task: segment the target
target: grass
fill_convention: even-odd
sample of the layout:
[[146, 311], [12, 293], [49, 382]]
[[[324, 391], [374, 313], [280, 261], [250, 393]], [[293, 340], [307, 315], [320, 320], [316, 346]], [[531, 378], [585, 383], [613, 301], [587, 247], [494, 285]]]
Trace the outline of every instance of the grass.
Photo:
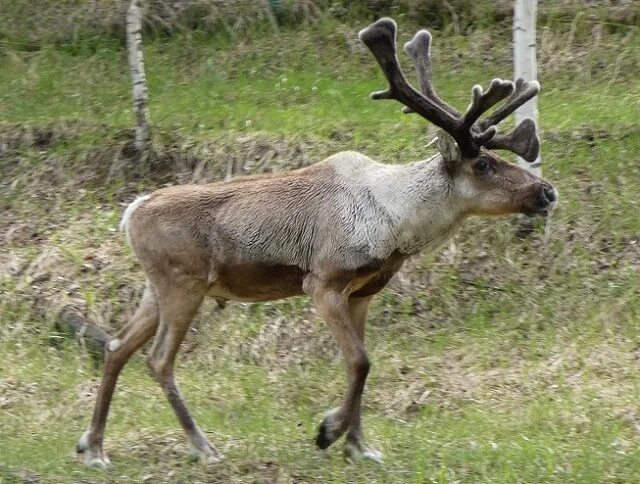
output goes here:
[[[13, 146], [0, 148], [0, 206], [4, 213], [0, 228], [0, 483], [38, 478], [45, 482], [77, 481], [282, 482], [632, 482], [640, 470], [638, 386], [640, 231], [638, 204], [640, 133], [637, 127], [640, 85], [631, 67], [639, 61], [640, 45], [634, 36], [606, 37], [601, 43], [575, 46], [582, 55], [559, 68], [543, 63], [540, 104], [545, 174], [559, 189], [563, 201], [547, 232], [520, 241], [511, 221], [471, 221], [456, 238], [458, 253], [426, 254], [408, 262], [401, 282], [384, 291], [373, 306], [367, 337], [373, 369], [366, 388], [364, 422], [368, 440], [385, 452], [385, 465], [344, 463], [339, 443], [325, 453], [313, 449], [314, 428], [323, 412], [337, 403], [344, 389], [344, 367], [332, 339], [305, 298], [255, 305], [232, 304], [222, 312], [206, 304], [186, 342], [177, 368], [179, 382], [198, 421], [228, 456], [222, 465], [207, 467], [192, 462], [174, 416], [139, 355], [125, 368], [114, 401], [104, 444], [114, 463], [108, 471], [87, 470], [76, 462], [73, 447], [88, 421], [101, 373], [87, 353], [73, 341], [60, 340], [53, 326], [55, 310], [70, 304], [106, 327], [115, 328], [135, 308], [143, 282], [138, 266], [115, 228], [124, 203], [165, 183], [220, 178], [230, 155], [241, 158], [249, 171], [268, 150], [276, 152], [263, 169], [276, 171], [319, 159], [341, 149], [356, 149], [391, 163], [427, 155], [424, 122], [401, 114], [395, 103], [369, 101], [368, 93], [384, 86], [369, 55], [346, 42], [356, 29], [331, 22], [311, 29], [237, 41], [181, 39], [152, 42], [145, 50], [156, 143], [176, 162], [144, 177], [127, 169], [123, 149], [131, 123], [129, 86], [124, 53], [109, 47], [86, 54], [50, 46], [34, 52], [5, 51], [0, 77], [1, 141], [15, 139]], [[436, 37], [436, 83], [440, 94], [462, 108], [472, 83], [509, 75], [508, 40], [478, 32], [474, 38]], [[51, 138], [39, 144], [17, 139], [25, 128], [50, 132]], [[492, 56], [485, 60], [474, 53], [493, 40]], [[543, 56], [563, 60], [561, 47], [553, 46]], [[44, 317], [35, 301], [49, 301]], [[601, 62], [621, 69], [601, 69]]]

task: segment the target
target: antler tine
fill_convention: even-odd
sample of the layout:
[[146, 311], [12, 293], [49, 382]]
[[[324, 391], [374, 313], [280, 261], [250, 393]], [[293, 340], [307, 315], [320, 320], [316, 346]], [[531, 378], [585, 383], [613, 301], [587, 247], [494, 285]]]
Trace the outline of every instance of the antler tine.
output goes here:
[[490, 116], [478, 123], [480, 130], [485, 130], [490, 126], [497, 125], [508, 116], [514, 112], [518, 108], [537, 95], [540, 89], [540, 84], [536, 81], [527, 81], [520, 77], [515, 84], [515, 90], [503, 105], [499, 108]]
[[[405, 43], [404, 49], [414, 63], [416, 70], [416, 74], [423, 94], [439, 104], [441, 108], [445, 110], [454, 117], [459, 118], [460, 114], [457, 110], [442, 100], [437, 94], [432, 83], [431, 52], [431, 47], [432, 37], [429, 31], [422, 29], [416, 33], [411, 41]], [[405, 106], [402, 111], [407, 114], [414, 112], [411, 109]]]
[[459, 129], [459, 119], [431, 97], [426, 97], [414, 89], [407, 81], [400, 67], [396, 52], [396, 37], [397, 27], [395, 22], [389, 18], [381, 18], [370, 26], [360, 31], [358, 36], [372, 52], [389, 83], [389, 90], [371, 93], [372, 99], [394, 99], [402, 103], [425, 118], [452, 135], [462, 150], [472, 151], [471, 137], [461, 136]]
[[[487, 111], [496, 104], [502, 100], [508, 97], [513, 93], [515, 88], [513, 82], [502, 80], [497, 78], [492, 80], [489, 89], [484, 93], [481, 85], [475, 85], [472, 89], [472, 101], [462, 119], [462, 123], [469, 129], [474, 125], [481, 115]], [[480, 130], [484, 131], [491, 126], [497, 123], [492, 123], [487, 126], [483, 126]]]
[[[418, 79], [420, 83], [422, 93], [431, 99], [456, 118], [462, 118], [462, 125], [469, 130], [481, 115], [500, 101], [512, 94], [515, 88], [512, 82], [499, 79], [493, 79], [487, 92], [483, 92], [482, 86], [476, 85], [472, 90], [472, 102], [463, 116], [454, 108], [442, 100], [437, 94], [432, 83], [431, 52], [432, 35], [424, 29], [417, 32], [411, 41], [405, 43], [404, 50], [414, 62]], [[473, 133], [474, 141], [483, 144], [491, 138], [491, 132], [487, 129], [491, 126], [486, 126], [481, 134]], [[407, 113], [414, 112], [406, 106], [402, 112]]]
[[[538, 156], [540, 144], [536, 131], [536, 126], [533, 120], [526, 118], [515, 127], [510, 133], [496, 135], [488, 140], [484, 145], [490, 149], [506, 149], [513, 152], [527, 161], [532, 162], [536, 160]], [[520, 78], [516, 81], [515, 89], [504, 105], [494, 111], [492, 115], [478, 122], [474, 126], [475, 130], [486, 131], [497, 125], [518, 108], [535, 96], [541, 90], [538, 81], [527, 81]]]
[[516, 154], [529, 162], [534, 162], [538, 157], [540, 145], [539, 139], [537, 135], [535, 122], [529, 118], [524, 118], [509, 134], [496, 134], [485, 146], [490, 149], [506, 149]]

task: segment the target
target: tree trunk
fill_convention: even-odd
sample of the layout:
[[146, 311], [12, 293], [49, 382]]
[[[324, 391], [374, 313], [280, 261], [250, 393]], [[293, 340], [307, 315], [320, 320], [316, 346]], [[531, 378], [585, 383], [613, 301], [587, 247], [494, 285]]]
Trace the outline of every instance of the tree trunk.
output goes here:
[[[514, 53], [514, 73], [516, 79], [521, 77], [528, 81], [537, 80], [536, 45], [536, 30], [537, 0], [515, 0], [513, 31]], [[538, 126], [538, 118], [537, 95], [515, 111], [516, 124], [527, 117], [532, 119]], [[518, 157], [518, 164], [539, 176], [541, 175], [541, 159], [540, 155], [533, 163], [529, 163]]]
[[138, 151], [145, 152], [149, 144], [150, 138], [148, 100], [148, 92], [144, 68], [142, 38], [141, 7], [141, 0], [132, 0], [127, 13], [127, 44], [129, 65], [132, 78], [133, 100], [134, 111], [136, 118], [135, 146]]

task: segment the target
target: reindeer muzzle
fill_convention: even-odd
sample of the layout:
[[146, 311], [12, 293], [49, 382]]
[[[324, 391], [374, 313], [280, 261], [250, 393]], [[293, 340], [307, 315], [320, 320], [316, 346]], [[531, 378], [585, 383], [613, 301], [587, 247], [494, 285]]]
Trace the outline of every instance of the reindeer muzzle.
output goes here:
[[541, 215], [546, 217], [551, 214], [557, 205], [558, 201], [558, 191], [550, 184], [545, 182], [538, 191], [535, 202], [534, 201], [535, 214]]

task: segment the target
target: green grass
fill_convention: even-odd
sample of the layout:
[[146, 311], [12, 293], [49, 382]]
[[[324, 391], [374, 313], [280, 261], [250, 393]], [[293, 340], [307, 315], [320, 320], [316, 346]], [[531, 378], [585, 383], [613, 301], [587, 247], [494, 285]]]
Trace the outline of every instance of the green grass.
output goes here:
[[[152, 118], [158, 128], [180, 133], [208, 136], [227, 131], [261, 131], [289, 135], [305, 134], [325, 138], [340, 132], [351, 135], [353, 145], [382, 151], [386, 154], [400, 148], [393, 142], [421, 135], [425, 124], [414, 116], [400, 116], [395, 102], [372, 102], [367, 94], [384, 87], [384, 82], [368, 53], [359, 50], [349, 57], [342, 42], [323, 44], [317, 52], [308, 47], [321, 34], [282, 33], [278, 38], [261, 39], [233, 45], [223, 42], [222, 47], [201, 41], [167, 43], [157, 42], [147, 47], [146, 58]], [[123, 52], [106, 49], [91, 56], [80, 56], [50, 48], [36, 53], [11, 53], [6, 70], [0, 71], [0, 100], [6, 107], [2, 117], [9, 122], [46, 122], [62, 118], [106, 123], [111, 126], [128, 127], [131, 123], [129, 79]], [[568, 132], [582, 126], [617, 128], [635, 125], [640, 107], [640, 83], [636, 76], [603, 77], [591, 80], [579, 64], [562, 75], [541, 76], [543, 91], [540, 101], [543, 129]], [[510, 64], [496, 61], [490, 68], [472, 60], [464, 64], [464, 70], [439, 68], [436, 57], [435, 82], [441, 95], [461, 109], [469, 102], [471, 85], [480, 82], [486, 86], [493, 76], [510, 77]], [[444, 38], [442, 61], [449, 61], [447, 48], [453, 47], [462, 52], [470, 48], [467, 40], [454, 42]], [[632, 44], [619, 48], [628, 58], [640, 59], [640, 48]], [[616, 51], [593, 56], [592, 63], [614, 62]], [[292, 49], [284, 48], [297, 40]]]
[[[190, 180], [195, 168], [187, 163], [144, 178], [116, 170], [123, 131], [132, 125], [125, 53], [108, 48], [88, 55], [50, 47], [32, 53], [5, 51], [0, 77], [1, 138], [18, 130], [17, 126], [54, 127], [58, 136], [47, 146], [19, 146], [0, 155], [0, 207], [5, 214], [0, 227], [0, 375], [0, 483], [38, 476], [45, 482], [77, 481], [284, 482], [633, 482], [640, 471], [638, 355], [640, 344], [640, 224], [637, 189], [640, 184], [640, 84], [634, 71], [595, 69], [602, 59], [625, 66], [638, 61], [639, 41], [608, 36], [600, 45], [581, 46], [590, 61], [542, 71], [543, 94], [540, 99], [545, 175], [558, 186], [563, 201], [545, 236], [541, 230], [528, 240], [519, 240], [510, 221], [470, 221], [457, 238], [458, 255], [426, 254], [407, 263], [403, 285], [384, 290], [373, 307], [366, 335], [373, 367], [365, 395], [364, 427], [369, 441], [385, 452], [385, 464], [349, 464], [343, 461], [340, 442], [324, 453], [313, 448], [314, 429], [324, 411], [338, 403], [344, 389], [344, 368], [333, 340], [304, 298], [259, 305], [232, 304], [221, 312], [206, 304], [178, 362], [178, 379], [196, 419], [228, 457], [222, 465], [207, 467], [191, 462], [177, 422], [159, 388], [147, 374], [143, 356], [136, 356], [124, 371], [112, 407], [104, 446], [114, 462], [108, 471], [87, 470], [75, 461], [74, 444], [88, 423], [100, 375], [89, 355], [73, 341], [61, 340], [53, 328], [53, 314], [59, 305], [72, 304], [98, 322], [115, 328], [135, 307], [143, 283], [140, 270], [115, 228], [124, 202], [163, 183]], [[228, 155], [237, 155], [249, 144], [263, 144], [279, 152], [269, 169], [293, 167], [303, 152], [310, 162], [341, 149], [357, 149], [385, 161], [398, 162], [425, 156], [425, 123], [414, 116], [402, 116], [396, 103], [369, 101], [368, 93], [384, 86], [367, 52], [349, 52], [344, 40], [351, 27], [329, 24], [313, 29], [239, 41], [174, 39], [147, 45], [146, 58], [155, 138], [165, 149], [208, 155], [204, 179], [221, 175]], [[471, 39], [443, 36], [435, 74], [439, 93], [462, 108], [474, 83], [510, 73], [506, 60], [478, 61]], [[35, 302], [40, 297], [52, 303], [43, 319]], [[508, 40], [497, 38], [496, 52], [507, 50]]]

